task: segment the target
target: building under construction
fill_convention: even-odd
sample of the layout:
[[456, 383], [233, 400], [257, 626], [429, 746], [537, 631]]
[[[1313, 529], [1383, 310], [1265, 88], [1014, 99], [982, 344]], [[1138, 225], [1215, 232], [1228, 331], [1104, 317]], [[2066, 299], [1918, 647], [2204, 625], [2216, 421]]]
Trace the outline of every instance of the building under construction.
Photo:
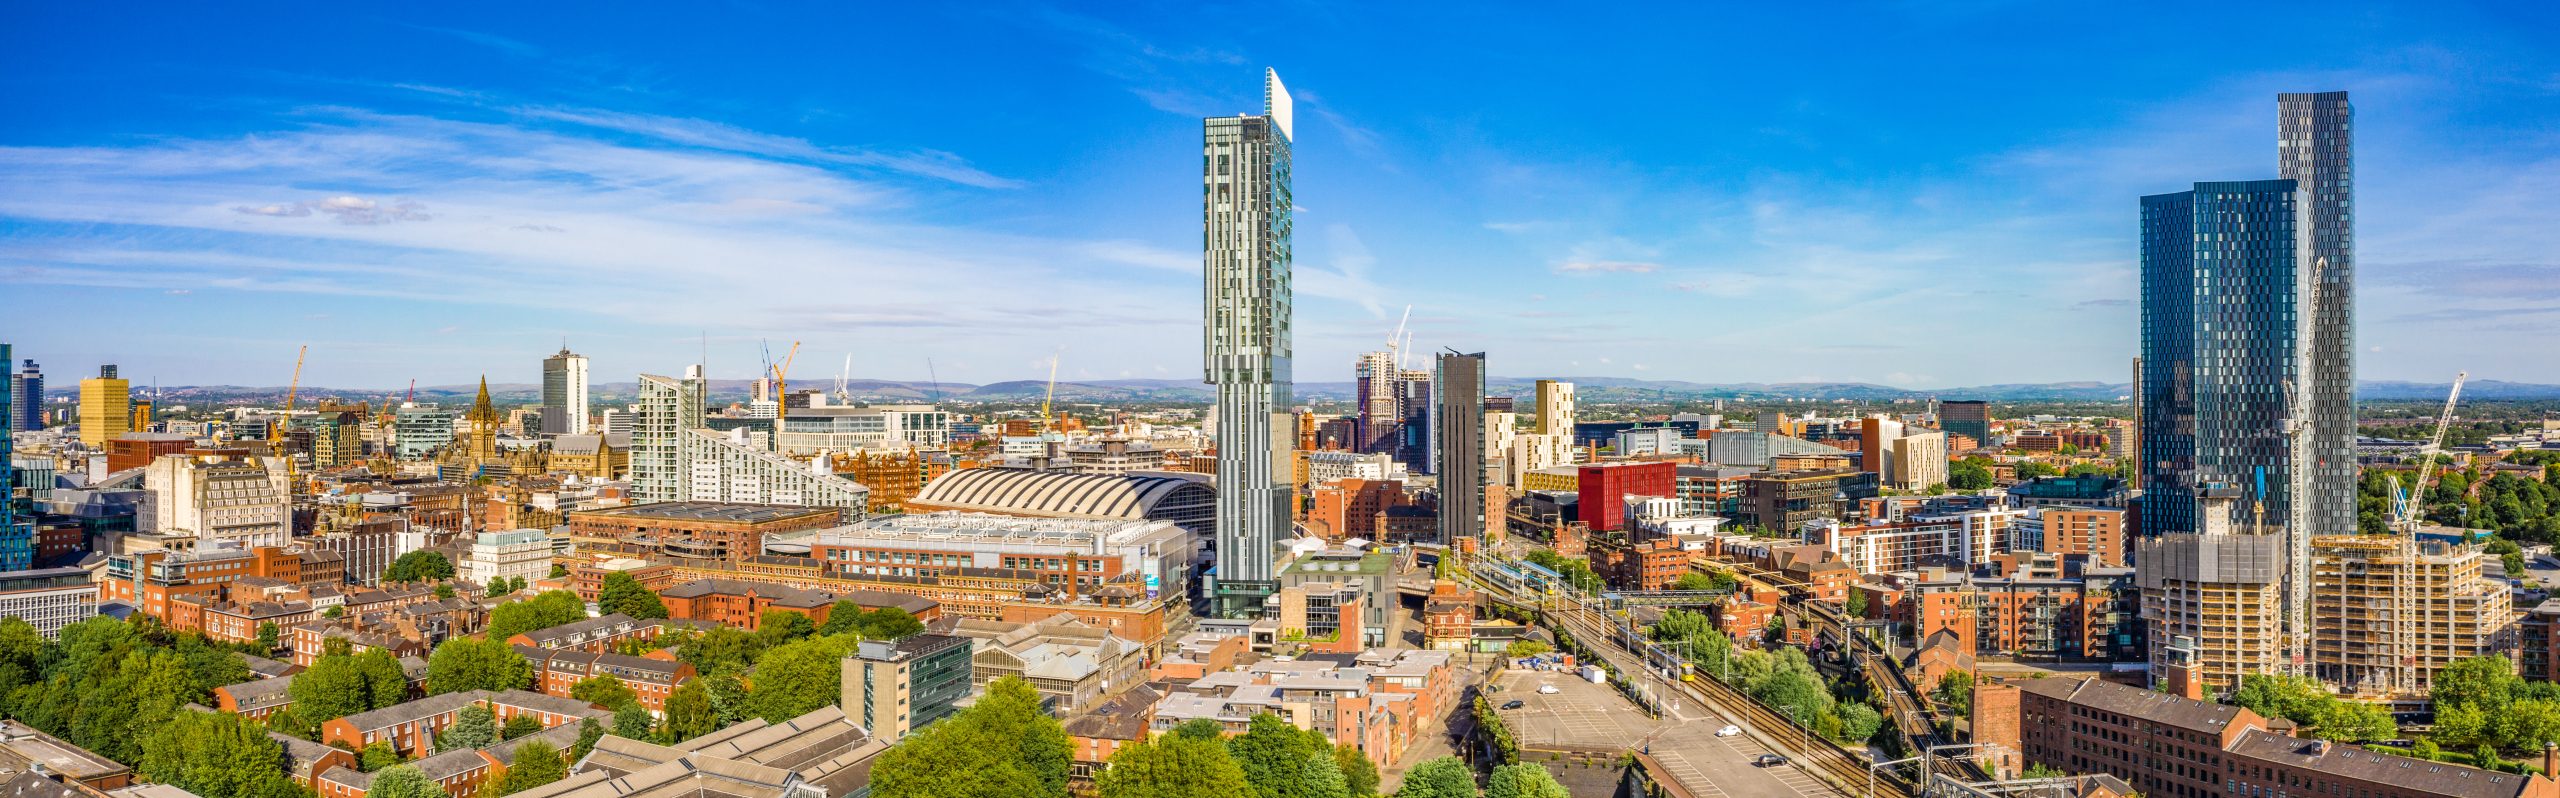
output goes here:
[[2353, 698], [2416, 706], [2425, 704], [2433, 675], [2456, 660], [2514, 649], [2511, 597], [2506, 585], [2481, 573], [2487, 556], [2479, 545], [2398, 535], [2338, 535], [2313, 538], [2312, 654], [2314, 675]]
[[2142, 540], [2135, 551], [2141, 610], [2152, 645], [2150, 664], [2154, 679], [2172, 693], [2199, 699], [2235, 690], [2245, 675], [2286, 672], [2281, 624], [2286, 542], [2281, 535], [2236, 533], [2227, 511], [2238, 490], [2217, 484], [2197, 494], [2205, 506], [2203, 532], [2160, 535]]

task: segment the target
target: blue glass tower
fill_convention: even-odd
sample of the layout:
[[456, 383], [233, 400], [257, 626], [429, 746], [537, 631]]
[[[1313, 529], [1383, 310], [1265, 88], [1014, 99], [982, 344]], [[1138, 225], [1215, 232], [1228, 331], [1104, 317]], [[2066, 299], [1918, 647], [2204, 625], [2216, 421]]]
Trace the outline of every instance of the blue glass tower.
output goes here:
[[[0, 412], [0, 573], [26, 570], [32, 566], [34, 547], [32, 518], [21, 519], [16, 512], [15, 474], [12, 435], [19, 419], [12, 413]], [[0, 409], [9, 407], [16, 381], [12, 375], [0, 374]], [[6, 371], [7, 364], [12, 363], [12, 346], [0, 342], [0, 371]], [[38, 397], [29, 397], [30, 404]]]
[[[2244, 514], [2263, 501], [2265, 522], [2271, 530], [2292, 523], [2301, 499], [2295, 490], [2312, 476], [2286, 431], [2298, 390], [2303, 390], [2310, 328], [2309, 205], [2295, 180], [2197, 183], [2192, 192], [2142, 197], [2142, 480], [2145, 488], [2139, 527], [2144, 535], [2200, 531], [2205, 525], [2195, 494], [2209, 485], [2244, 486], [2260, 495], [2236, 504]], [[2232, 520], [2244, 526], [2255, 520], [2254, 514]]]

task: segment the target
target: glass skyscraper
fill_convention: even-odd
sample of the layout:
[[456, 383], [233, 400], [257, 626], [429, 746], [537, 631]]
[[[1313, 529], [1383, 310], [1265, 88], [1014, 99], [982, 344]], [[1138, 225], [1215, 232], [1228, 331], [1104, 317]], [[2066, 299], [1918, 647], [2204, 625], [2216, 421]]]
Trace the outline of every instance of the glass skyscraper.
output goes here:
[[[15, 475], [11, 434], [17, 426], [20, 414], [0, 412], [0, 572], [22, 571], [32, 567], [34, 551], [33, 518], [20, 519], [16, 514]], [[12, 361], [12, 345], [0, 343], [0, 409], [10, 408], [17, 386], [15, 376], [4, 372]], [[40, 401], [40, 395], [27, 398], [30, 403]]]
[[2302, 344], [2307, 334], [2305, 270], [2301, 266], [2308, 211], [2294, 180], [2198, 183], [2192, 191], [2142, 198], [2141, 286], [2143, 293], [2144, 484], [2142, 527], [2145, 535], [2202, 530], [2194, 492], [2213, 484], [2239, 486], [2250, 493], [2243, 510], [2262, 500], [2270, 528], [2290, 523], [2296, 502], [2290, 489], [2298, 475], [2285, 425], [2302, 367]]
[[1214, 579], [1209, 582], [1220, 616], [1235, 617], [1258, 613], [1264, 598], [1274, 592], [1274, 544], [1291, 522], [1289, 476], [1295, 424], [1291, 414], [1292, 228], [1291, 161], [1293, 114], [1291, 98], [1275, 71], [1267, 70], [1263, 113], [1204, 119], [1204, 381], [1214, 385], [1217, 500]]
[[2307, 492], [2300, 511], [2314, 529], [2325, 534], [2352, 531], [2357, 523], [2357, 479], [2355, 455], [2354, 276], [2352, 136], [2353, 111], [2346, 92], [2279, 94], [2279, 178], [2296, 181], [2307, 205], [2306, 261], [2317, 288], [2310, 298], [2310, 338], [2305, 344], [2310, 416], [2305, 432]]

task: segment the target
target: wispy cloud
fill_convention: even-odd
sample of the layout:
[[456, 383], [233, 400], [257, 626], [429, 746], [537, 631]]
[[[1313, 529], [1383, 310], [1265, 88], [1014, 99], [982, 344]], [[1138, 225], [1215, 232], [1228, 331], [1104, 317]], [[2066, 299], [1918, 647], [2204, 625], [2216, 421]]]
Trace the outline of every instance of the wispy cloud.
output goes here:
[[433, 218], [420, 203], [410, 200], [395, 200], [387, 204], [350, 195], [340, 195], [323, 199], [254, 206], [235, 206], [232, 210], [245, 214], [274, 217], [307, 217], [316, 212], [332, 218], [341, 223], [362, 225], [429, 220]]
[[629, 113], [591, 109], [547, 107], [519, 107], [510, 110], [527, 118], [549, 120], [643, 136], [670, 143], [778, 158], [883, 169], [985, 188], [1018, 188], [1022, 182], [999, 177], [977, 169], [955, 154], [931, 150], [891, 153], [818, 145], [804, 139], [768, 134], [706, 120]]
[[1597, 260], [1565, 261], [1557, 265], [1555, 271], [1565, 274], [1614, 273], [1651, 273], [1661, 268], [1659, 264], [1647, 262]]

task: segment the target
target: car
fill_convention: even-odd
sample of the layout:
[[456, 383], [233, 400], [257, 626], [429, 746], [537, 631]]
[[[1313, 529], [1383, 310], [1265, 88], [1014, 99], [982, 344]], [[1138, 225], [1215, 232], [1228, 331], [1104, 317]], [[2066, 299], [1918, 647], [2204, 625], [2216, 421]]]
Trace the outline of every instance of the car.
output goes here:
[[1728, 724], [1716, 731], [1715, 736], [1722, 738], [1727, 738], [1737, 736], [1743, 731], [1736, 725], [1732, 725]]
[[1789, 764], [1788, 758], [1782, 755], [1771, 753], [1765, 753], [1757, 756], [1752, 763], [1756, 766], [1764, 768], [1782, 766]]
[[1519, 709], [1525, 706], [1525, 701], [1521, 700], [1512, 700], [1501, 705], [1499, 709], [1506, 710], [1512, 710]]
[[1560, 689], [1553, 685], [1541, 685], [1537, 690], [1538, 694], [1548, 695], [1552, 695], [1560, 693]]

